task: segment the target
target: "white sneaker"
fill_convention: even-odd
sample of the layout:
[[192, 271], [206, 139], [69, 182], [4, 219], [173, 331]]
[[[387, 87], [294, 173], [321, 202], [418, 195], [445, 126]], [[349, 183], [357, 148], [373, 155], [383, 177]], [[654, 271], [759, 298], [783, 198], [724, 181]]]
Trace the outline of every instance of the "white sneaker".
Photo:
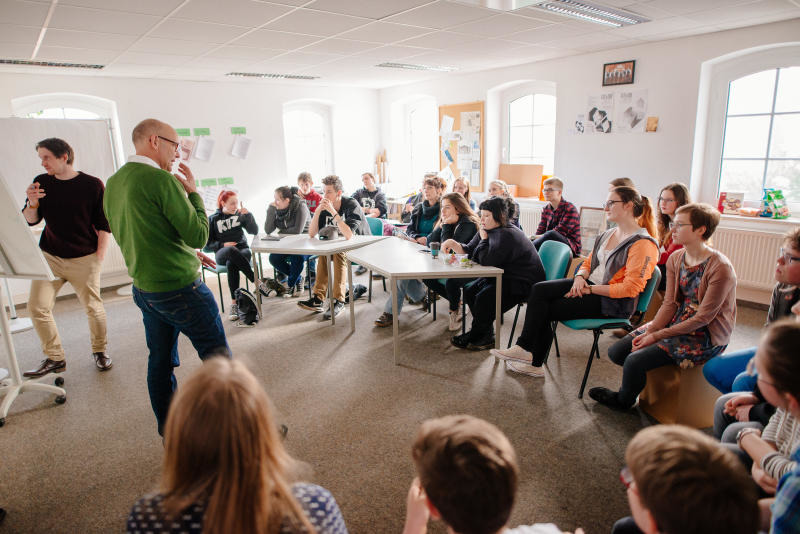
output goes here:
[[532, 353], [527, 351], [518, 345], [514, 345], [509, 349], [493, 349], [489, 352], [497, 358], [503, 360], [520, 362], [526, 364], [530, 364], [533, 359]]
[[534, 366], [530, 364], [522, 363], [515, 361], [506, 361], [505, 364], [507, 370], [513, 372], [537, 378], [545, 378], [545, 373], [543, 368]]
[[461, 327], [461, 323], [463, 318], [460, 309], [458, 310], [449, 312], [449, 325], [448, 329], [451, 331], [458, 331]]
[[228, 318], [231, 321], [235, 321], [239, 319], [239, 311], [238, 307], [236, 303], [231, 303]]

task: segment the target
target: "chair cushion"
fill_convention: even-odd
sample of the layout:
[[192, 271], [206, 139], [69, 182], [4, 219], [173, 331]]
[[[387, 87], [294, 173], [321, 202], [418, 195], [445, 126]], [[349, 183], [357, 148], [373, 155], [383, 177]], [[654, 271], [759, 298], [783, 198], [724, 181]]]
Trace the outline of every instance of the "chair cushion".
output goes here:
[[562, 321], [563, 324], [569, 328], [575, 330], [591, 330], [613, 328], [618, 328], [624, 326], [630, 326], [630, 322], [628, 319], [616, 318], [604, 318], [600, 319], [579, 319]]
[[220, 274], [224, 274], [228, 272], [226, 266], [218, 264], [216, 268], [211, 268], [203, 265], [203, 269], [207, 271], [212, 272], [219, 275]]

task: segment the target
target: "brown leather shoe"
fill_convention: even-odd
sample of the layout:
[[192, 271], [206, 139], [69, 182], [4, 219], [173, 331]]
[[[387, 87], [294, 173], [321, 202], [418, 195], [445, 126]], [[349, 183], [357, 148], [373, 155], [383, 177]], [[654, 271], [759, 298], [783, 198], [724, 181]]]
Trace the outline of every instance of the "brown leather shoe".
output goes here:
[[64, 372], [66, 369], [66, 360], [56, 361], [47, 358], [42, 360], [38, 368], [27, 371], [23, 373], [23, 377], [34, 378], [38, 378], [46, 375], [51, 372], [58, 373]]
[[96, 352], [92, 354], [94, 358], [97, 368], [101, 371], [105, 371], [111, 369], [112, 365], [112, 359], [107, 356], [105, 352]]

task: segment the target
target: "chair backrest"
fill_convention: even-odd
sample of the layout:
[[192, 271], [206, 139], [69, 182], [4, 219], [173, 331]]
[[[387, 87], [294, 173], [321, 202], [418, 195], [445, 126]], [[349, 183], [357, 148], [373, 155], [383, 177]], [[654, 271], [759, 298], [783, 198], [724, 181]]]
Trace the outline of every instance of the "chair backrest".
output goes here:
[[661, 278], [661, 271], [656, 267], [653, 271], [651, 276], [644, 290], [640, 293], [636, 308], [637, 312], [644, 314], [646, 312], [654, 292], [659, 285]]
[[372, 217], [366, 217], [370, 230], [371, 234], [375, 236], [379, 235], [383, 235], [383, 222], [381, 219]]
[[569, 246], [562, 242], [550, 240], [543, 243], [539, 250], [539, 255], [544, 267], [547, 281], [565, 277], [572, 257], [572, 252]]

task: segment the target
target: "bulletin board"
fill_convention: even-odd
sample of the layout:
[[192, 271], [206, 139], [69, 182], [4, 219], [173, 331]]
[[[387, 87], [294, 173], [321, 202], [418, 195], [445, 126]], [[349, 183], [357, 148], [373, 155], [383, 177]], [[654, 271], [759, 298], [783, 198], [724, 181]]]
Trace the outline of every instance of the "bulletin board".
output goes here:
[[455, 177], [463, 176], [467, 178], [470, 184], [470, 191], [484, 191], [484, 170], [485, 166], [484, 139], [484, 101], [470, 103], [439, 106], [439, 147], [440, 169], [448, 167]]

